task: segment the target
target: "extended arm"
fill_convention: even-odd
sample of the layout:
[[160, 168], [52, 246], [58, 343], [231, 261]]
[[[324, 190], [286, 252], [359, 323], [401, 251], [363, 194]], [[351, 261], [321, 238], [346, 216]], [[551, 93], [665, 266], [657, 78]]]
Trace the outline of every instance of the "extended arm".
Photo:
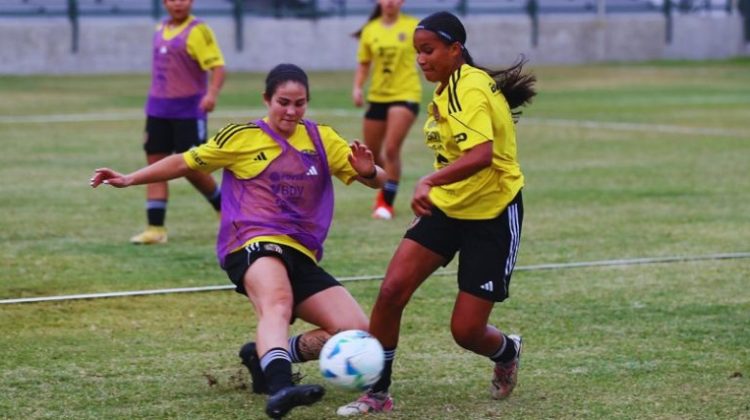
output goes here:
[[96, 169], [90, 181], [90, 185], [95, 188], [102, 184], [107, 184], [117, 188], [122, 188], [135, 185], [139, 185], [162, 181], [166, 181], [184, 176], [192, 171], [187, 165], [182, 154], [175, 154], [163, 159], [129, 174], [124, 175], [109, 168], [100, 168]]
[[417, 183], [411, 205], [412, 209], [417, 216], [428, 215], [432, 205], [429, 195], [430, 189], [434, 186], [449, 184], [468, 178], [483, 169], [491, 165], [493, 156], [493, 142], [489, 140], [466, 151], [464, 155], [449, 165], [444, 167], [439, 170], [421, 178]]

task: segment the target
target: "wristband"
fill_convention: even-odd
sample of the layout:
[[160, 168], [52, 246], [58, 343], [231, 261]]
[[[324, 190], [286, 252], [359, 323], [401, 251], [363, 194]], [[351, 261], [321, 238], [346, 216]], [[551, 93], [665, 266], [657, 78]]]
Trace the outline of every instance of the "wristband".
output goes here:
[[377, 168], [378, 167], [375, 167], [373, 172], [371, 175], [367, 176], [360, 175], [363, 179], [370, 180], [374, 179], [376, 178], [378, 173]]

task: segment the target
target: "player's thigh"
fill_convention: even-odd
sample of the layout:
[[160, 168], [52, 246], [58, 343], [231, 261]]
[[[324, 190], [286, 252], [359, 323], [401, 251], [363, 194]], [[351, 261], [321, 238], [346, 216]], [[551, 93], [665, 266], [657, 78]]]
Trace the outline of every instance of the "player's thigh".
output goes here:
[[401, 145], [406, 137], [417, 116], [414, 107], [409, 103], [399, 103], [389, 106], [387, 118], [387, 126], [385, 136], [385, 144], [386, 150], [396, 148], [396, 151], [400, 150]]
[[146, 120], [143, 148], [147, 155], [155, 155], [164, 156], [172, 154], [175, 148], [174, 141], [174, 128], [171, 119], [153, 117], [149, 116]]
[[306, 322], [317, 326], [332, 334], [339, 331], [351, 329], [367, 330], [369, 326], [368, 318], [351, 294], [342, 286], [334, 286], [321, 291], [309, 297], [297, 305], [295, 309], [295, 315]]
[[190, 119], [177, 119], [173, 120], [174, 132], [174, 152], [181, 153], [186, 151], [193, 147], [203, 144], [206, 140], [206, 118], [192, 118]]
[[291, 313], [293, 305], [293, 293], [286, 266], [281, 259], [273, 256], [262, 256], [251, 263], [243, 277], [243, 283], [244, 289], [248, 297], [258, 312], [258, 316], [262, 316], [265, 311], [269, 310], [275, 306], [281, 306], [288, 309], [291, 319]]
[[370, 103], [369, 108], [363, 120], [363, 140], [368, 147], [372, 150], [376, 158], [379, 159], [380, 150], [381, 150], [387, 126], [387, 105], [380, 103]]
[[377, 300], [378, 305], [401, 307], [405, 306], [419, 286], [436, 270], [447, 263], [449, 259], [417, 242], [413, 239], [406, 237], [399, 244], [388, 266], [385, 277], [381, 285]]

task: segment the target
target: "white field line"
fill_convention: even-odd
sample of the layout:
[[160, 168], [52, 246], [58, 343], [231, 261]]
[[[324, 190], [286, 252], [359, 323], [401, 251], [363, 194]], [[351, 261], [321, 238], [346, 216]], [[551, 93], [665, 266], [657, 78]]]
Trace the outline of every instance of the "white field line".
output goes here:
[[[644, 258], [603, 260], [583, 262], [557, 263], [542, 264], [516, 267], [513, 271], [530, 271], [609, 266], [623, 266], [647, 264], [688, 262], [706, 260], [717, 260], [750, 258], [750, 252], [713, 254], [693, 256], [675, 256]], [[220, 285], [214, 286], [144, 290], [85, 294], [49, 296], [0, 300], [0, 304], [11, 304], [90, 299], [147, 295], [169, 294], [193, 292], [201, 292], [234, 289], [234, 285]], [[381, 280], [383, 275], [367, 275], [338, 278], [341, 282], [368, 280]], [[436, 276], [455, 275], [456, 271], [442, 270], [432, 274]]]
[[[710, 136], [750, 138], [750, 131], [714, 128], [656, 124], [598, 121], [563, 119], [531, 118], [522, 118], [520, 124], [529, 125], [611, 130], [618, 131], [625, 131]], [[67, 114], [34, 115], [16, 116], [0, 116], [0, 124], [38, 124], [61, 123], [114, 122], [123, 121], [140, 120], [144, 118], [142, 111], [130, 112]], [[250, 120], [264, 115], [266, 111], [264, 108], [252, 108], [247, 110], [237, 111], [216, 111], [212, 116], [222, 118], [245, 119]], [[310, 109], [307, 114], [311, 116], [330, 115], [344, 117], [360, 117], [364, 112], [359, 110], [334, 108], [332, 109]]]

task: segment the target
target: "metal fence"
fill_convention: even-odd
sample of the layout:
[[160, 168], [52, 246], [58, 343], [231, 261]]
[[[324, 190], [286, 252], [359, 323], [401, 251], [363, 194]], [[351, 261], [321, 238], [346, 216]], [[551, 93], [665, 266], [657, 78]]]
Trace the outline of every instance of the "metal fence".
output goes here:
[[[277, 17], [314, 18], [370, 14], [375, 4], [375, 0], [196, 0], [193, 7], [197, 15], [224, 15], [235, 14]], [[0, 16], [133, 16], [151, 16], [157, 19], [165, 15], [161, 0], [0, 0]], [[631, 12], [664, 12], [666, 8], [683, 13], [714, 11], [724, 11], [731, 13], [736, 7], [733, 3], [738, 0], [535, 0], [535, 11], [542, 14], [549, 13], [608, 13]], [[528, 13], [530, 0], [408, 0], [403, 7], [404, 12], [415, 14], [425, 14], [440, 10], [448, 10], [460, 15], [485, 14]]]
[[[738, 11], [744, 15], [745, 42], [750, 42], [750, 0], [409, 0], [402, 6], [405, 13], [422, 15], [441, 10], [448, 10], [462, 16], [483, 14], [526, 14], [530, 20], [532, 28], [532, 45], [537, 45], [539, 16], [547, 14], [595, 14], [602, 15], [616, 13], [662, 13], [666, 22], [665, 41], [671, 43], [673, 15], [677, 13], [733, 13]], [[193, 6], [194, 13], [203, 16], [232, 16], [235, 27], [235, 48], [242, 50], [244, 16], [260, 16], [276, 18], [299, 18], [316, 19], [339, 16], [368, 15], [373, 9], [376, 0], [196, 0]], [[77, 52], [79, 20], [83, 18], [107, 16], [150, 16], [155, 20], [163, 18], [165, 13], [161, 0], [0, 0], [0, 17], [68, 17], [72, 27], [72, 51]]]

